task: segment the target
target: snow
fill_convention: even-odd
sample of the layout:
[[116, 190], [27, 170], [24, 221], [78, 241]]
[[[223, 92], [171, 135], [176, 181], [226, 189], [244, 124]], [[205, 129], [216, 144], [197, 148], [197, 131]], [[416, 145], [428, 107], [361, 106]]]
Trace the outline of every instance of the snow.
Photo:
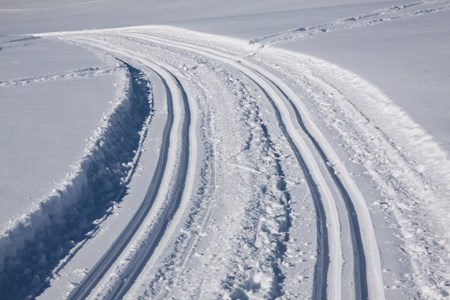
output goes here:
[[448, 67], [450, 63], [448, 52], [450, 48], [450, 31], [447, 26], [450, 18], [450, 10], [439, 13], [373, 26], [340, 31], [319, 35], [314, 38], [282, 44], [283, 47], [325, 59], [351, 70], [360, 75], [382, 90], [389, 98], [393, 100], [428, 132], [433, 135], [438, 142], [449, 151], [450, 147], [450, 137], [448, 133], [450, 129], [448, 100], [450, 92]]
[[444, 299], [449, 296], [448, 243], [450, 180], [449, 95], [450, 3], [446, 0], [416, 1], [246, 1], [199, 0], [145, 1], [127, 0], [63, 1], [2, 1], [0, 7], [0, 192], [3, 206], [0, 215], [0, 280], [4, 297], [40, 296], [44, 299], [72, 297], [118, 298], [190, 297], [319, 299], [398, 298]]
[[[191, 24], [203, 19], [203, 30], [207, 31], [208, 25], [220, 24], [221, 21], [227, 23], [227, 19], [232, 21], [233, 17], [260, 14], [259, 22], [272, 20], [270, 13], [275, 12], [327, 7], [345, 6], [354, 4], [359, 2], [352, 0], [342, 0], [338, 2], [327, 0], [318, 2], [310, 0], [306, 1], [284, 0], [275, 2], [270, 0], [258, 1], [249, 1], [244, 5], [238, 0], [227, 1], [213, 0], [198, 0], [194, 1], [174, 0], [167, 2], [152, 0], [144, 2], [136, 0], [123, 1], [119, 0], [89, 1], [79, 1], [75, 3], [65, 0], [56, 4], [51, 1], [39, 1], [38, 5], [35, 1], [28, 0], [19, 2], [11, 1], [2, 4], [5, 10], [0, 10], [2, 17], [0, 34], [12, 34], [25, 33], [36, 32], [46, 32], [101, 28], [110, 28], [127, 26], [184, 23]], [[221, 27], [225, 29], [230, 28], [229, 33], [240, 34], [234, 29], [240, 29], [233, 26], [234, 22]], [[365, 3], [378, 3], [377, 6], [383, 6], [387, 3], [374, 0], [370, 0]], [[22, 22], [13, 22], [19, 13]], [[43, 18], [47, 22], [42, 22]]]
[[[40, 39], [12, 42], [8, 39], [6, 45], [2, 50], [2, 62], [0, 70], [2, 100], [0, 104], [0, 123], [2, 130], [0, 134], [1, 151], [0, 162], [2, 166], [0, 188], [2, 196], [2, 208], [0, 218], [0, 228], [4, 231], [10, 221], [28, 212], [32, 206], [44, 199], [53, 190], [63, 183], [69, 171], [73, 172], [78, 162], [85, 154], [88, 139], [98, 127], [102, 117], [110, 108], [115, 96], [115, 89], [113, 81], [118, 80], [112, 68], [85, 50], [55, 41], [45, 41]], [[50, 49], [61, 51], [61, 56], [56, 57], [51, 53]], [[104, 69], [110, 71], [96, 74], [94, 68]], [[71, 74], [70, 79], [64, 79], [64, 74]]]

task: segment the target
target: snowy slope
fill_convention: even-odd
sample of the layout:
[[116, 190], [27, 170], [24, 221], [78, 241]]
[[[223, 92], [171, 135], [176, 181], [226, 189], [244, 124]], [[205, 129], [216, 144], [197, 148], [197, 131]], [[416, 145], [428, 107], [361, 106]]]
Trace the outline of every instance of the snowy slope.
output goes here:
[[[450, 179], [448, 85], [449, 1], [396, 2], [312, 1], [251, 1], [245, 4], [220, 1], [172, 1], [168, 3], [114, 0], [69, 2], [1, 2], [0, 45], [2, 113], [1, 191], [3, 203], [0, 243], [0, 288], [3, 299], [40, 296], [45, 299], [66, 298], [231, 298], [340, 299], [445, 298], [449, 296], [448, 245]], [[237, 39], [185, 30], [180, 27], [241, 38]], [[153, 24], [171, 24], [179, 27], [159, 26], [122, 27]]]

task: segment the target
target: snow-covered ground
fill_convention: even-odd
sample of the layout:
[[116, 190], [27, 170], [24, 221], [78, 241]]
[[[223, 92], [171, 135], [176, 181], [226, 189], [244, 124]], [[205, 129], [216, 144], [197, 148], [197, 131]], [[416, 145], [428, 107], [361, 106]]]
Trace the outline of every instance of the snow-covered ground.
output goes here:
[[243, 299], [275, 298], [292, 299], [444, 299], [450, 296], [449, 248], [450, 148], [450, 0], [408, 1], [225, 1], [221, 0], [165, 1], [108, 0], [92, 1], [0, 1], [0, 194], [3, 200], [0, 215], [0, 299], [17, 299], [39, 296], [44, 299], [119, 298], [220, 298]]
[[[119, 69], [104, 63], [88, 52], [60, 42], [40, 39], [34, 40], [27, 39], [18, 41], [3, 39], [1, 81], [2, 92], [1, 113], [1, 171], [2, 209], [0, 217], [1, 227], [4, 228], [8, 222], [27, 212], [31, 204], [45, 198], [66, 175], [72, 166], [84, 156], [85, 140], [99, 127], [101, 118], [111, 107], [116, 95], [114, 85]], [[51, 52], [56, 47], [59, 51], [57, 57]]]

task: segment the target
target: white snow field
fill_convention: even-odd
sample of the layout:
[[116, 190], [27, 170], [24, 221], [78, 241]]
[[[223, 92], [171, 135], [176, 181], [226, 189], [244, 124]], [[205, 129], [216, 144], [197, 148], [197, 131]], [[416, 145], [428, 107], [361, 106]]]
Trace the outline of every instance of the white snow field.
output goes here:
[[385, 1], [203, 0], [140, 1], [136, 0], [21, 1], [1, 0], [0, 5], [0, 237], [0, 299], [440, 299], [450, 299], [450, 156], [450, 0]]

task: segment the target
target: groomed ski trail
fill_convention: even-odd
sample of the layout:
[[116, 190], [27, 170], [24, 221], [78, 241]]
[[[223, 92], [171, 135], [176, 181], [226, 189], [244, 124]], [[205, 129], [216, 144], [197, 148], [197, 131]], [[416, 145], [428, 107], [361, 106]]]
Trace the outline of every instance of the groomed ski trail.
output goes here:
[[[327, 204], [324, 205], [326, 214], [331, 221], [328, 231], [332, 231], [328, 248], [332, 249], [330, 254], [331, 266], [331, 274], [328, 283], [330, 287], [329, 296], [335, 299], [339, 298], [341, 293], [340, 286], [340, 252], [333, 252], [340, 247], [339, 242], [339, 226], [337, 213], [333, 208], [331, 203], [339, 201], [333, 199], [332, 192], [326, 189], [327, 184], [318, 166], [314, 164], [315, 159], [303, 140], [298, 134], [291, 121], [296, 118], [300, 126], [312, 143], [322, 159], [322, 163], [326, 165], [332, 178], [345, 201], [351, 226], [351, 237], [355, 253], [354, 261], [355, 267], [356, 297], [376, 299], [384, 297], [379, 255], [374, 231], [370, 219], [370, 215], [361, 193], [353, 183], [348, 173], [326, 140], [307, 115], [305, 125], [299, 112], [299, 108], [295, 106], [293, 101], [301, 105], [299, 100], [290, 89], [283, 85], [287, 92], [283, 91], [279, 85], [275, 85], [274, 81], [280, 81], [263, 69], [248, 62], [241, 58], [237, 58], [219, 53], [210, 49], [185, 45], [167, 40], [146, 37], [142, 35], [130, 35], [133, 37], [142, 38], [165, 45], [179, 48], [208, 56], [212, 59], [220, 60], [239, 70], [255, 82], [263, 90], [274, 109], [280, 124], [292, 147], [296, 149], [298, 160], [306, 171], [305, 177], [309, 178], [308, 173], [311, 172], [310, 187], [315, 198], [320, 198], [314, 190], [314, 184], [319, 185], [319, 190], [324, 197]], [[274, 89], [268, 85], [268, 79], [275, 87], [295, 109], [295, 117], [290, 116], [288, 109]], [[360, 233], [359, 221], [355, 215], [359, 217], [364, 223], [363, 227], [366, 233]], [[314, 293], [320, 299], [324, 295], [316, 289]], [[374, 277], [367, 284], [366, 272]], [[318, 281], [317, 286], [323, 289], [326, 283]], [[313, 136], [305, 126], [310, 127], [317, 137]], [[300, 106], [301, 112], [306, 115], [306, 109]], [[285, 93], [289, 93], [294, 100], [290, 100]], [[338, 172], [343, 175], [341, 180], [336, 174]], [[264, 73], [267, 77], [260, 76], [258, 72]], [[321, 279], [325, 274], [321, 274], [316, 277]], [[319, 262], [321, 266], [329, 262]], [[248, 65], [250, 68], [243, 68], [242, 65]], [[366, 266], [366, 258], [368, 261], [369, 267]], [[354, 197], [354, 201], [350, 198], [350, 194]], [[317, 269], [322, 270], [325, 268], [321, 267]]]
[[[289, 71], [287, 67], [280, 72], [275, 48], [260, 54], [258, 49], [236, 40], [214, 37], [163, 26], [139, 27], [45, 34], [40, 36], [58, 38], [103, 52], [145, 72], [156, 72], [165, 88], [168, 112], [158, 164], [146, 196], [133, 219], [70, 295], [70, 299], [82, 299], [88, 296], [112, 299], [142, 297], [161, 298], [188, 291], [199, 297], [217, 296], [235, 298], [256, 296], [270, 298], [293, 295], [294, 285], [285, 283], [290, 252], [301, 242], [292, 239], [294, 216], [305, 214], [295, 203], [301, 197], [296, 191], [294, 170], [305, 179], [304, 192], [310, 195], [315, 212], [315, 261], [302, 279], [310, 277], [310, 295], [305, 291], [302, 297], [340, 299], [385, 299], [385, 287], [377, 235], [367, 201], [346, 166], [325, 135], [303, 99], [282, 74]], [[211, 124], [211, 118], [220, 116], [220, 106], [214, 100], [206, 104], [207, 95], [218, 95], [210, 90], [224, 85], [224, 101], [241, 101], [242, 117], [237, 124]], [[238, 210], [224, 210], [225, 216], [218, 215], [218, 210], [232, 203], [217, 192], [223, 188], [216, 183], [227, 181], [242, 188], [242, 203], [236, 203]], [[205, 251], [205, 265], [211, 264], [216, 256], [223, 262], [215, 268], [219, 278], [211, 278], [211, 282], [195, 277], [193, 269], [201, 251]], [[227, 127], [236, 134], [249, 136], [241, 151], [234, 155], [233, 145], [221, 145], [220, 140]], [[250, 150], [259, 152], [240, 158], [245, 164], [228, 163], [221, 155], [236, 157]], [[412, 255], [415, 280], [422, 280], [419, 271], [424, 266]], [[227, 173], [242, 176], [241, 182], [220, 171], [236, 167], [239, 173]], [[219, 81], [215, 83], [205, 81], [207, 72], [217, 72]], [[312, 74], [296, 69], [298, 73], [315, 83], [321, 81]], [[382, 191], [388, 190], [370, 170], [370, 165], [365, 165]], [[227, 227], [227, 212], [237, 220]], [[224, 236], [223, 254], [215, 251], [220, 251], [221, 229]], [[401, 222], [401, 208], [394, 207], [397, 219]], [[168, 292], [160, 288], [163, 283], [176, 290]], [[422, 293], [441, 293], [437, 286]], [[302, 63], [311, 64], [316, 60], [303, 57]], [[269, 172], [266, 177], [261, 177], [259, 169]], [[209, 132], [200, 138], [199, 128]], [[351, 284], [343, 280], [348, 276], [352, 277]], [[243, 187], [252, 181], [256, 187]], [[278, 52], [284, 59], [290, 55]], [[257, 135], [262, 143], [253, 141]], [[257, 162], [266, 154], [267, 160]], [[369, 138], [360, 143], [371, 143]], [[200, 160], [204, 167], [199, 171]], [[403, 163], [402, 156], [396, 162]], [[376, 127], [371, 133], [378, 134]], [[238, 94], [232, 92], [236, 87]]]
[[[195, 161], [195, 153], [190, 157], [189, 129], [191, 120], [187, 96], [179, 80], [169, 71], [138, 56], [132, 56], [126, 52], [121, 52], [104, 45], [97, 45], [97, 47], [120, 57], [120, 59], [135, 60], [158, 74], [165, 88], [168, 111], [168, 119], [165, 126], [158, 165], [144, 200], [132, 220], [94, 268], [68, 298], [73, 299], [84, 299], [102, 279], [107, 278], [107, 270], [116, 266], [119, 256], [125, 252], [125, 248], [133, 243], [133, 239], [143, 238], [143, 234], [137, 231], [145, 231], [144, 240], [137, 249], [133, 249], [134, 255], [130, 258], [131, 262], [126, 266], [120, 266], [120, 278], [111, 279], [117, 281], [109, 293], [113, 299], [122, 297], [133, 283], [161, 238], [168, 223], [180, 204], [184, 188], [190, 161]], [[175, 163], [177, 169], [173, 175], [166, 171], [175, 169]], [[178, 104], [174, 103], [174, 95], [175, 93]]]

